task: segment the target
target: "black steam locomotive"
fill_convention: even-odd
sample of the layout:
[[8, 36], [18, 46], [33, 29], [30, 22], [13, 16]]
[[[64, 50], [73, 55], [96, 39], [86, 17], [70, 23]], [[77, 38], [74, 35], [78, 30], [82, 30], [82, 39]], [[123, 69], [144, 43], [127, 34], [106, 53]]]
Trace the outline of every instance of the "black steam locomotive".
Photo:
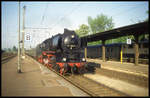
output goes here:
[[84, 46], [86, 46], [84, 42], [77, 36], [75, 32], [67, 29], [64, 29], [64, 33], [62, 34], [58, 34], [47, 39], [40, 44], [36, 47], [36, 57], [39, 62], [44, 64], [45, 66], [49, 66], [49, 67], [54, 69], [62, 74], [69, 73], [81, 73], [85, 70], [87, 66], [86, 61], [84, 54]]

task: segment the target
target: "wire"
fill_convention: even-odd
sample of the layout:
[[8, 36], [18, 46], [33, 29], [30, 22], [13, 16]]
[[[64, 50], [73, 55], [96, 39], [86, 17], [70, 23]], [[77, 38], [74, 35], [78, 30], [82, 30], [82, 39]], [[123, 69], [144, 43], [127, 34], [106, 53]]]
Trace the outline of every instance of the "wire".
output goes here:
[[45, 8], [45, 10], [42, 17], [41, 24], [41, 26], [44, 20], [45, 14], [48, 7], [48, 2]]
[[[60, 21], [62, 21], [65, 17], [71, 15], [76, 10], [75, 8], [71, 10], [70, 12], [62, 17], [59, 21], [58, 21], [53, 25], [51, 30], [53, 30], [55, 26], [58, 25], [60, 23]], [[77, 7], [81, 6], [81, 4], [79, 4], [76, 6]], [[75, 10], [74, 9], [75, 9]]]
[[[123, 15], [120, 13], [124, 13], [122, 14], [126, 13], [125, 14], [131, 11], [132, 9], [132, 11], [136, 9], [134, 8], [138, 9], [136, 7], [140, 8], [138, 7], [140, 6], [135, 5], [137, 6], [135, 6], [124, 11], [119, 12], [119, 13], [111, 15], [114, 16], [112, 17]], [[139, 5], [141, 5], [140, 3]]]

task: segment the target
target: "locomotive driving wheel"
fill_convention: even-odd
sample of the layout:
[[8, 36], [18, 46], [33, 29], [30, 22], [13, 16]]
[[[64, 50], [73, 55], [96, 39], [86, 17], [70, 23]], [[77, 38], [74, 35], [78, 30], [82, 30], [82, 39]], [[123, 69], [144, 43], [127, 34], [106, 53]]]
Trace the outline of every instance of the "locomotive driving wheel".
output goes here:
[[78, 72], [79, 74], [83, 74], [85, 72], [84, 67], [80, 67], [82, 68], [78, 68]]
[[61, 75], [64, 75], [65, 74], [64, 69], [65, 68], [61, 68], [59, 72], [60, 72]]
[[74, 75], [74, 70], [72, 66], [71, 69], [71, 74]]
[[60, 68], [58, 64], [54, 64], [53, 68], [54, 68], [55, 71], [59, 72]]

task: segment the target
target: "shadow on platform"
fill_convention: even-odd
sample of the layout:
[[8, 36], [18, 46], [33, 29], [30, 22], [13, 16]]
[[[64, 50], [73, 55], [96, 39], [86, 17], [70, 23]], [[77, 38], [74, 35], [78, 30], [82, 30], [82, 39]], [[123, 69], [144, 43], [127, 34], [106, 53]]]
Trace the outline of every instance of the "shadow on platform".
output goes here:
[[97, 68], [101, 68], [101, 64], [100, 64], [93, 62], [87, 62], [86, 72], [84, 73], [88, 74], [86, 73], [94, 74], [96, 69]]
[[34, 69], [30, 70], [23, 71], [21, 72], [26, 74], [29, 73], [38, 72], [42, 71], [39, 69]]

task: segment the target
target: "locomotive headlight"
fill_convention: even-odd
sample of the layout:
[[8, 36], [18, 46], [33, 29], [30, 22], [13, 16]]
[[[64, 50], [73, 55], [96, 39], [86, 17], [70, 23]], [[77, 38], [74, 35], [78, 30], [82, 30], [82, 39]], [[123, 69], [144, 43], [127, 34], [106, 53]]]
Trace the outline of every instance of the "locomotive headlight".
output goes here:
[[85, 58], [82, 58], [82, 61], [85, 61]]
[[63, 58], [63, 61], [66, 61], [66, 58]]
[[72, 35], [71, 37], [74, 38], [76, 36]]

